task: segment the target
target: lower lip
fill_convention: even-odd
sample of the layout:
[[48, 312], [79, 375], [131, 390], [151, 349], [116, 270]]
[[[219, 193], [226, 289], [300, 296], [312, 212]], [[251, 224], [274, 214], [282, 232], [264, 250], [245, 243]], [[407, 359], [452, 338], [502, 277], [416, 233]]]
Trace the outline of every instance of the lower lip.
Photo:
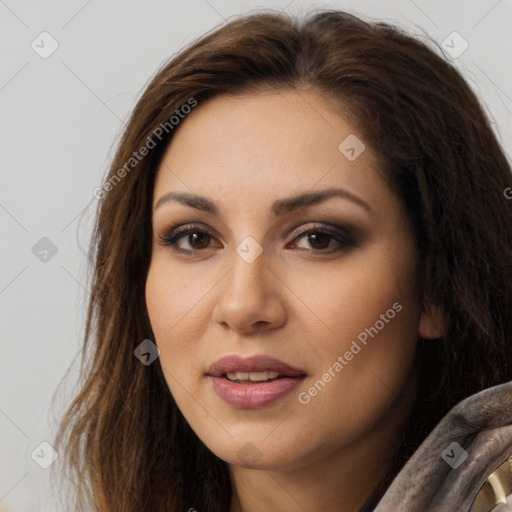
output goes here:
[[275, 403], [290, 393], [301, 384], [305, 377], [284, 377], [266, 383], [254, 384], [237, 384], [223, 377], [215, 377], [209, 376], [216, 394], [228, 404], [241, 409], [257, 409], [269, 406]]

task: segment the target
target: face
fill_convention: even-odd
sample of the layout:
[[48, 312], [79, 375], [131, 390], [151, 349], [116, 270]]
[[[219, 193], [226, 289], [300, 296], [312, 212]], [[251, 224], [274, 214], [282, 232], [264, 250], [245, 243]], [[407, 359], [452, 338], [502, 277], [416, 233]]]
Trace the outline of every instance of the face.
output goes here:
[[265, 468], [297, 468], [364, 440], [390, 417], [410, 383], [421, 309], [415, 277], [418, 256], [411, 229], [399, 199], [380, 176], [378, 160], [365, 140], [322, 96], [315, 92], [271, 91], [248, 95], [220, 96], [196, 108], [180, 125], [158, 171], [154, 189], [152, 257], [146, 284], [146, 303], [166, 382], [177, 404], [193, 430], [216, 455], [231, 464]]

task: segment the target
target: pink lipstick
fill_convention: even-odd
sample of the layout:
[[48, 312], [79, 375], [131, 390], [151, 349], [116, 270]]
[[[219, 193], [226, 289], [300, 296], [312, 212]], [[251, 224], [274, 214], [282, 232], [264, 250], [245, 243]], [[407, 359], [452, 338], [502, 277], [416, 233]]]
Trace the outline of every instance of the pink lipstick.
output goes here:
[[216, 394], [228, 404], [241, 409], [256, 409], [269, 406], [283, 398], [300, 385], [306, 375], [304, 371], [294, 368], [279, 360], [269, 356], [262, 355], [245, 358], [238, 356], [228, 356], [219, 360], [210, 367], [207, 373]]

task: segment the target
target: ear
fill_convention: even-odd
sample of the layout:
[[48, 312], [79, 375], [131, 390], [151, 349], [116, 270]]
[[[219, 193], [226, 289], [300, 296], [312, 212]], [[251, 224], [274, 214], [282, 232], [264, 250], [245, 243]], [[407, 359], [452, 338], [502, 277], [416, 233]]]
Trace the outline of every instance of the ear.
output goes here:
[[443, 310], [440, 306], [429, 304], [425, 305], [421, 314], [418, 329], [418, 334], [421, 338], [428, 339], [436, 339], [445, 336], [447, 328], [447, 321]]

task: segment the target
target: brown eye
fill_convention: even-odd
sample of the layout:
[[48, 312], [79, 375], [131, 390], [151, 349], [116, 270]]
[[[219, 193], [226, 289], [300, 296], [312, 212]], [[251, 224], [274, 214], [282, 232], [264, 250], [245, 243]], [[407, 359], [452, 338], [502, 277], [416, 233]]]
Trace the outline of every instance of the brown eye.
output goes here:
[[[335, 226], [322, 225], [305, 230], [295, 238], [292, 244], [301, 249], [322, 253], [328, 253], [338, 251], [356, 245], [354, 240], [345, 229]], [[191, 255], [196, 252], [203, 251], [213, 246], [212, 242], [216, 240], [215, 236], [208, 231], [197, 226], [187, 225], [172, 229], [166, 234], [159, 236], [160, 243], [165, 246], [170, 246], [175, 251]], [[301, 246], [296, 242], [301, 240], [305, 240], [308, 246]]]
[[202, 232], [195, 232], [188, 235], [188, 241], [191, 247], [195, 249], [202, 249], [207, 248], [211, 239], [208, 233]]
[[328, 247], [330, 242], [333, 237], [328, 234], [319, 232], [317, 233], [312, 233], [307, 235], [307, 239], [308, 241], [314, 249], [320, 249], [318, 250], [324, 249]]
[[[325, 253], [332, 252], [348, 248], [356, 245], [355, 241], [344, 228], [324, 225], [304, 231], [293, 240], [293, 245], [300, 249], [303, 249], [315, 252]], [[306, 244], [298, 245], [300, 240], [305, 240]]]
[[171, 230], [168, 234], [162, 235], [159, 237], [162, 245], [170, 246], [177, 251], [186, 253], [190, 253], [203, 250], [208, 248], [214, 238], [208, 231], [192, 226], [184, 226], [179, 228]]

